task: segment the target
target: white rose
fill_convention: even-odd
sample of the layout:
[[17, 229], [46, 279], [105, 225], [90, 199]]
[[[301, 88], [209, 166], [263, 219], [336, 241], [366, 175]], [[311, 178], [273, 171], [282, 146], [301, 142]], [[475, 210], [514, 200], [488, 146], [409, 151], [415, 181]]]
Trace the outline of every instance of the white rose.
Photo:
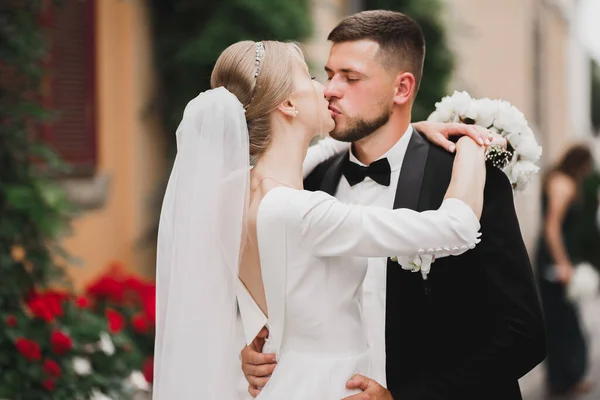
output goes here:
[[527, 127], [527, 121], [517, 115], [513, 114], [514, 115], [503, 115], [498, 117], [494, 120], [494, 124], [498, 129], [507, 133], [522, 133]]
[[522, 135], [519, 147], [515, 149], [521, 157], [523, 161], [535, 162], [539, 160], [542, 154], [542, 149], [537, 142], [533, 136], [526, 135]]
[[522, 133], [528, 129], [527, 121], [524, 115], [516, 108], [506, 101], [498, 101], [498, 108], [496, 117], [494, 121], [494, 126], [500, 130], [504, 131], [507, 133]]
[[451, 105], [441, 107], [437, 110], [438, 114], [438, 121], [441, 122], [451, 122], [456, 118], [456, 114], [455, 110], [453, 110]]
[[491, 126], [494, 120], [493, 108], [491, 104], [491, 100], [487, 99], [482, 99], [478, 100], [472, 100], [465, 114], [466, 117], [474, 120], [477, 125], [487, 128]]
[[469, 94], [465, 91], [461, 92], [455, 91], [451, 97], [452, 101], [453, 108], [455, 112], [458, 116], [465, 116], [473, 100]]
[[92, 369], [89, 360], [86, 359], [81, 357], [74, 357], [72, 361], [74, 370], [78, 375], [85, 376], [90, 374]]
[[531, 177], [531, 176], [539, 171], [539, 167], [532, 162], [528, 161], [520, 161], [510, 165], [506, 168], [504, 172], [508, 175], [510, 182], [516, 185], [516, 189], [521, 190], [525, 188]]
[[103, 333], [100, 333], [100, 338], [99, 347], [105, 354], [110, 355], [108, 356], [113, 355], [115, 351], [115, 347], [111, 339], [109, 334], [105, 332], [101, 332]]
[[504, 136], [510, 145], [514, 149], [518, 152], [518, 150], [522, 145], [523, 139], [524, 141], [524, 136], [518, 133], [509, 133]]
[[496, 110], [497, 106], [496, 106], [495, 102], [487, 98], [479, 100], [479, 104], [480, 110], [478, 124], [486, 128], [493, 126], [493, 123], [496, 116]]
[[500, 130], [504, 130], [504, 126], [507, 120], [507, 116], [510, 111], [510, 103], [502, 100], [498, 100], [495, 102], [496, 106], [495, 112], [496, 112], [494, 124], [495, 127]]
[[454, 105], [451, 99], [446, 97], [440, 102], [436, 103], [436, 111], [432, 114], [434, 114], [435, 121], [440, 122], [452, 122], [455, 117], [455, 113]]
[[445, 122], [441, 120], [440, 115], [438, 111], [434, 111], [428, 116], [427, 121], [434, 122]]

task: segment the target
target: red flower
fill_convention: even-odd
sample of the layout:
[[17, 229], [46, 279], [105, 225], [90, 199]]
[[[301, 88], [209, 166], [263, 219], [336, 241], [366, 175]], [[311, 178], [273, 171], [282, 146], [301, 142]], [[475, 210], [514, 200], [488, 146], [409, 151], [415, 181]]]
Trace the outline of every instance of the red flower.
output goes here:
[[76, 302], [77, 307], [81, 308], [82, 309], [87, 309], [90, 305], [90, 301], [87, 297], [83, 296], [81, 296], [77, 298], [75, 304]]
[[138, 294], [142, 289], [144, 287], [144, 283], [138, 277], [132, 276], [128, 276], [130, 277], [125, 278], [122, 283], [125, 289], [125, 290], [135, 293], [133, 294]]
[[43, 368], [44, 372], [49, 376], [60, 378], [62, 374], [62, 372], [60, 366], [54, 360], [48, 359], [44, 361]]
[[47, 322], [52, 322], [57, 317], [62, 317], [64, 313], [62, 306], [63, 301], [68, 297], [67, 293], [56, 291], [48, 291], [44, 293], [38, 293], [37, 291], [33, 291], [26, 302], [33, 315]]
[[37, 317], [47, 322], [53, 321], [55, 316], [51, 308], [45, 301], [42, 297], [37, 297], [30, 299], [27, 303], [32, 313]]
[[27, 360], [32, 361], [36, 361], [41, 359], [41, 352], [40, 347], [37, 342], [33, 341], [34, 340], [29, 340], [23, 337], [18, 337], [15, 342], [15, 345], [17, 349]]
[[120, 282], [114, 278], [106, 276], [99, 279], [87, 288], [87, 293], [93, 297], [102, 299], [111, 300], [117, 303], [122, 303], [124, 296], [124, 288]]
[[48, 378], [49, 379], [44, 380], [42, 384], [43, 387], [48, 391], [54, 391], [56, 386], [54, 381], [52, 379]]
[[148, 332], [149, 328], [149, 322], [147, 316], [142, 313], [138, 313], [132, 317], [131, 323], [134, 330], [139, 333], [144, 333]]
[[149, 383], [153, 383], [153, 357], [150, 357], [145, 360], [142, 367], [142, 372], [145, 378]]
[[63, 300], [64, 302], [70, 296], [64, 292], [53, 291], [45, 293], [45, 298], [48, 303], [49, 307], [56, 317], [61, 317], [65, 314], [62, 307]]
[[149, 323], [153, 326], [155, 325], [156, 303], [155, 305], [156, 295], [156, 288], [154, 284], [147, 283], [142, 287], [141, 287], [138, 293], [139, 299], [141, 303], [142, 308], [147, 317]]
[[13, 315], [8, 315], [5, 320], [6, 325], [9, 327], [15, 327], [17, 324], [17, 320], [15, 316]]
[[64, 354], [73, 348], [73, 344], [72, 340], [70, 336], [60, 331], [53, 331], [51, 335], [51, 340], [52, 348], [53, 352], [60, 355]]
[[114, 334], [120, 332], [124, 328], [125, 324], [125, 317], [120, 313], [113, 309], [106, 309], [105, 314], [109, 331]]
[[113, 262], [108, 270], [107, 274], [101, 277], [87, 287], [87, 292], [90, 297], [95, 298], [112, 301], [119, 304], [123, 302], [125, 294], [125, 288], [122, 282], [122, 279], [124, 268], [122, 264], [118, 262]]

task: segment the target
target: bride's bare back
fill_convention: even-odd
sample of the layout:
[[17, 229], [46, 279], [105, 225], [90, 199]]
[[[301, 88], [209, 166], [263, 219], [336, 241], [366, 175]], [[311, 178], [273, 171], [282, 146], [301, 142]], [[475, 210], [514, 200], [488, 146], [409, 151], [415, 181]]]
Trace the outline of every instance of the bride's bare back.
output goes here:
[[262, 277], [257, 235], [256, 226], [257, 215], [259, 206], [267, 192], [279, 184], [272, 182], [268, 179], [256, 184], [252, 178], [252, 183], [258, 186], [250, 195], [250, 203], [247, 218], [247, 234], [244, 250], [243, 248], [239, 272], [239, 277], [263, 312], [268, 316], [266, 299]]

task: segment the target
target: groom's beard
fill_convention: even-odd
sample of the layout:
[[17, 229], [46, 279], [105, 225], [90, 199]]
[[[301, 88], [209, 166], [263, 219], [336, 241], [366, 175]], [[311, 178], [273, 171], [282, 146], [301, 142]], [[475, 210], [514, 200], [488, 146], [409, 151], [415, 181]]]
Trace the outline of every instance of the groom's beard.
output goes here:
[[370, 135], [388, 122], [390, 117], [391, 112], [390, 107], [388, 107], [378, 116], [370, 121], [362, 118], [357, 118], [353, 119], [347, 118], [347, 127], [343, 130], [335, 128], [329, 135], [336, 140], [347, 142], [353, 142], [358, 141]]

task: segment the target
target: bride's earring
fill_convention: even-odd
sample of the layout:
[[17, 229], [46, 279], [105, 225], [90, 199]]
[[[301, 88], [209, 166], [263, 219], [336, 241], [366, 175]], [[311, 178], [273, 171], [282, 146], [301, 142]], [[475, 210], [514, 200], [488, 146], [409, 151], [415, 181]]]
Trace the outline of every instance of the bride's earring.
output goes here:
[[296, 116], [298, 116], [299, 111], [296, 109], [294, 111]]

